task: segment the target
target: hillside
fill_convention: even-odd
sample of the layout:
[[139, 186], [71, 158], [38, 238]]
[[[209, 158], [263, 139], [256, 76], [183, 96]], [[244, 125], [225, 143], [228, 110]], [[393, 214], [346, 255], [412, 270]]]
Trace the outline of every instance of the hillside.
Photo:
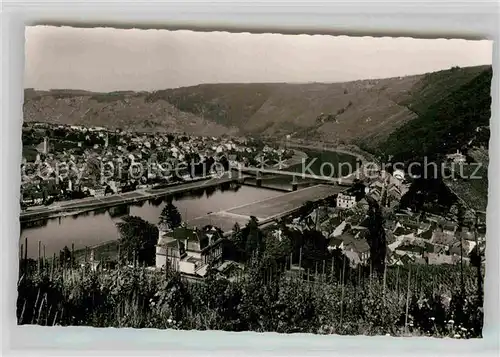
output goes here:
[[24, 113], [24, 121], [31, 121], [92, 126], [102, 126], [110, 128], [118, 128], [149, 132], [158, 131], [211, 135], [234, 134], [238, 129], [224, 127], [210, 120], [205, 120], [191, 113], [181, 111], [171, 104], [164, 101], [159, 101], [155, 103], [145, 103], [146, 94], [131, 92], [97, 93], [67, 90], [37, 91], [28, 88], [25, 92]]
[[[458, 149], [463, 150], [471, 144], [478, 146], [488, 146], [489, 134], [477, 135], [478, 128], [488, 127], [491, 114], [491, 98], [490, 91], [491, 87], [492, 69], [490, 67], [483, 70], [476, 76], [463, 84], [455, 90], [448, 90], [440, 95], [430, 94], [427, 98], [436, 97], [440, 99], [430, 104], [424, 95], [416, 96], [410, 106], [418, 107], [418, 117], [414, 120], [405, 124], [393, 132], [385, 142], [381, 143], [378, 149], [381, 154], [392, 155], [396, 161], [421, 161], [425, 155], [430, 159], [442, 159], [444, 155], [454, 152]], [[424, 87], [423, 93], [429, 90]], [[432, 83], [432, 78], [427, 80]], [[432, 90], [436, 91], [436, 85]]]
[[24, 112], [26, 121], [40, 121], [128, 128], [139, 130], [161, 130], [212, 135], [228, 133], [253, 134], [273, 137], [289, 134], [331, 142], [366, 142], [373, 147], [384, 140], [396, 129], [415, 118], [427, 107], [437, 101], [443, 94], [457, 89], [462, 85], [469, 82], [483, 71], [485, 67], [454, 68], [454, 69], [421, 75], [374, 80], [367, 80], [342, 83], [319, 83], [297, 84], [278, 83], [264, 84], [259, 83], [245, 84], [209, 84], [150, 92], [129, 92], [95, 93], [71, 90], [43, 91], [26, 90]]

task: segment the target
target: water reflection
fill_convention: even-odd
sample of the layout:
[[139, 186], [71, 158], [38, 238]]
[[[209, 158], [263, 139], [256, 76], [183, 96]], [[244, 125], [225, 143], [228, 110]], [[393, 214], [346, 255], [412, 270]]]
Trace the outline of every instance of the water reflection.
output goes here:
[[93, 211], [94, 216], [106, 214], [108, 212], [108, 208], [98, 208]]
[[122, 217], [130, 214], [130, 207], [127, 205], [120, 205], [118, 206], [117, 206], [109, 208], [108, 212], [110, 216], [110, 217], [115, 218]]
[[24, 243], [24, 238], [28, 237], [28, 257], [36, 257], [38, 249], [38, 240], [44, 246], [48, 255], [57, 254], [66, 246], [70, 247], [74, 243], [75, 249], [79, 249], [119, 238], [116, 225], [123, 216], [130, 215], [138, 216], [154, 224], [158, 223], [159, 216], [164, 205], [167, 201], [172, 200], [179, 210], [184, 220], [188, 220], [202, 216], [210, 212], [215, 212], [255, 201], [277, 196], [282, 194], [281, 192], [240, 185], [226, 185], [218, 188], [204, 188], [188, 194], [180, 194], [156, 198], [129, 205], [121, 205], [105, 209], [83, 212], [76, 215], [30, 222], [22, 223], [21, 230], [20, 245]]

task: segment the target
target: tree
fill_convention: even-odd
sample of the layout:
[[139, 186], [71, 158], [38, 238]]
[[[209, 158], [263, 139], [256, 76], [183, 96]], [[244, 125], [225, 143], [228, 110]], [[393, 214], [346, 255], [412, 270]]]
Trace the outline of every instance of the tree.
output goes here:
[[125, 260], [130, 262], [131, 260], [135, 265], [138, 263], [144, 263], [148, 265], [154, 264], [155, 258], [155, 249], [158, 238], [158, 230], [156, 226], [136, 216], [127, 216], [122, 219], [122, 221], [116, 224], [120, 235], [119, 243]]
[[224, 241], [224, 253], [225, 259], [237, 261], [240, 261], [244, 260], [245, 246], [243, 241], [242, 232], [240, 225], [236, 222], [234, 225], [229, 239]]
[[359, 179], [355, 179], [353, 183], [353, 185], [350, 189], [350, 193], [354, 195], [356, 197], [356, 201], [358, 201], [365, 197], [365, 187], [364, 183], [360, 180]]
[[367, 196], [369, 205], [368, 214], [368, 230], [367, 241], [370, 247], [370, 261], [375, 272], [382, 276], [385, 267], [386, 249], [387, 251], [386, 242], [385, 231], [383, 226], [384, 222], [383, 216], [378, 202], [371, 197]]
[[169, 200], [163, 209], [160, 215], [160, 224], [167, 227], [167, 229], [173, 230], [181, 225], [182, 221], [182, 217], [177, 208], [173, 204], [171, 200]]
[[306, 201], [300, 208], [298, 212], [300, 219], [303, 219], [313, 212], [313, 211], [316, 207], [316, 205], [314, 202], [310, 201]]
[[242, 238], [245, 245], [245, 251], [247, 259], [251, 257], [254, 253], [261, 254], [263, 251], [263, 234], [258, 225], [258, 221], [256, 217], [251, 216], [249, 221], [242, 231]]
[[219, 159], [219, 163], [221, 164], [225, 171], [228, 171], [229, 169], [229, 163], [228, 159], [224, 156], [223, 156]]
[[59, 256], [60, 267], [66, 267], [70, 265], [72, 265], [72, 256], [71, 252], [67, 246], [66, 246], [60, 251]]
[[308, 230], [303, 232], [302, 268], [314, 270], [318, 264], [321, 268], [322, 261], [329, 261], [331, 256], [328, 250], [328, 242], [325, 238], [322, 233], [316, 230]]

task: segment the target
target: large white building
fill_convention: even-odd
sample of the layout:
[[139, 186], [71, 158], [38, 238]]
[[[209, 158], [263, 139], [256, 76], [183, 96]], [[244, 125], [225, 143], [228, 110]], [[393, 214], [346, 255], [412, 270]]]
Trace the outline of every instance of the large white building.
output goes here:
[[222, 263], [222, 243], [224, 238], [220, 232], [212, 226], [202, 230], [185, 227], [179, 227], [172, 231], [166, 233], [161, 231], [156, 249], [156, 267], [161, 268], [168, 264], [169, 268], [193, 276], [204, 277], [207, 271], [209, 264], [217, 264]]

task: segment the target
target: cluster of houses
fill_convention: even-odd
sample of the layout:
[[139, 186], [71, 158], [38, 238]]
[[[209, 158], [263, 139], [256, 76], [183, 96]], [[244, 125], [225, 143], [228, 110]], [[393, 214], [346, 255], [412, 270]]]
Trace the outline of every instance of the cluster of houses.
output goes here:
[[[282, 155], [284, 149], [274, 148], [267, 145], [257, 145], [253, 140], [244, 138], [177, 136], [170, 134], [144, 134], [118, 130], [110, 131], [104, 128], [89, 128], [81, 126], [55, 125], [44, 123], [33, 123], [26, 130], [39, 132], [41, 142], [35, 148], [37, 152], [36, 158], [30, 162], [25, 158], [21, 164], [22, 178], [21, 188], [22, 202], [26, 206], [43, 204], [48, 198], [59, 199], [71, 197], [64, 193], [76, 191], [81, 192], [88, 196], [99, 196], [153, 185], [159, 182], [163, 183], [178, 179], [191, 180], [192, 174], [187, 167], [177, 170], [175, 179], [168, 167], [174, 168], [179, 163], [189, 162], [194, 156], [198, 162], [210, 158], [218, 159], [224, 157], [232, 167], [245, 166], [258, 162], [272, 160]], [[82, 140], [72, 142], [65, 139], [43, 137], [48, 129], [57, 130], [67, 137]], [[57, 147], [52, 143], [65, 140], [65, 145]], [[142, 174], [138, 175], [133, 170], [140, 168]]]
[[218, 228], [211, 226], [207, 226], [202, 228], [194, 227], [188, 227], [184, 224], [172, 230], [164, 229], [159, 229], [159, 236], [156, 251], [156, 268], [160, 269], [166, 267], [169, 269], [180, 272], [186, 276], [196, 278], [205, 278], [210, 266], [219, 273], [229, 277], [234, 270], [238, 270], [242, 267], [235, 262], [229, 261], [223, 261], [224, 233]]
[[[392, 266], [413, 264], [442, 265], [468, 264], [471, 251], [478, 245], [479, 249], [484, 250], [485, 242], [485, 233], [484, 216], [479, 220], [477, 225], [458, 228], [457, 224], [440, 216], [429, 214], [424, 217], [407, 212], [401, 212], [386, 220], [384, 226], [387, 244], [387, 265]], [[287, 223], [288, 229], [301, 231], [314, 230], [320, 231], [325, 239], [329, 250], [340, 249], [349, 260], [352, 267], [369, 264], [370, 248], [367, 239], [369, 232], [369, 223], [365, 204], [367, 198], [357, 201], [347, 193], [342, 193], [337, 196], [337, 206], [325, 204], [315, 208], [308, 216], [296, 218]], [[227, 277], [227, 271], [242, 268], [238, 263], [223, 260], [224, 234], [219, 229], [209, 226], [202, 229], [184, 225], [172, 231], [160, 229], [158, 244], [156, 250], [156, 267], [161, 268], [168, 264], [169, 268], [179, 271], [188, 276], [203, 278], [206, 274], [209, 264]], [[283, 232], [277, 227], [268, 232], [276, 239], [281, 239]]]
[[[414, 214], [409, 211], [400, 211], [384, 221], [384, 227], [387, 244], [387, 253], [386, 262], [388, 266], [415, 264], [436, 265], [469, 264], [470, 254], [475, 247], [484, 252], [485, 240], [485, 215], [481, 216], [474, 224], [467, 224], [459, 229], [457, 223], [441, 216], [430, 214], [423, 216]], [[396, 200], [408, 189], [403, 176], [396, 172], [396, 175], [383, 174], [365, 187], [365, 197], [357, 200], [356, 196], [346, 191], [337, 195], [335, 204], [325, 203], [314, 209], [308, 216], [295, 218], [287, 223], [288, 229], [302, 232], [313, 229], [319, 231], [327, 241], [328, 250], [340, 249], [354, 267], [368, 264], [370, 256], [370, 247], [367, 240], [369, 232], [367, 195], [381, 203], [382, 198], [378, 191], [380, 187]], [[171, 269], [177, 270], [189, 276], [204, 277], [210, 264], [221, 272], [239, 267], [235, 262], [223, 262], [223, 248], [224, 234], [219, 230], [210, 226], [202, 229], [183, 226], [171, 231], [161, 229], [156, 252], [156, 267], [160, 268], [168, 264]], [[269, 233], [276, 239], [281, 239], [283, 232], [277, 226]], [[390, 210], [393, 205], [386, 203], [386, 207]]]

